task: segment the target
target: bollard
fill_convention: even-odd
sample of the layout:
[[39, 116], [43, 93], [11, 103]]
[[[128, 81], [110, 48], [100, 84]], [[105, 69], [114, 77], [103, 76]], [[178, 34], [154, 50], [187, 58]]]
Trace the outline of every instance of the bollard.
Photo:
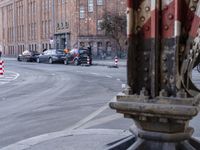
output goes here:
[[3, 75], [4, 73], [4, 61], [2, 60], [0, 60], [0, 75]]
[[115, 66], [118, 67], [118, 58], [119, 57], [115, 56]]

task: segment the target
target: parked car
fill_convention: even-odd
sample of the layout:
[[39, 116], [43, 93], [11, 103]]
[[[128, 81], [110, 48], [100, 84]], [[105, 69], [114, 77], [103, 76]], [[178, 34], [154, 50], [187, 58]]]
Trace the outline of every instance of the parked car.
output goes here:
[[92, 59], [90, 54], [89, 53], [88, 49], [73, 49], [68, 53], [67, 53], [64, 59], [64, 64], [66, 64], [67, 66], [67, 64], [82, 65], [91, 65], [92, 63]]
[[25, 50], [22, 54], [18, 55], [17, 60], [20, 61], [32, 62], [36, 62], [37, 56], [41, 55], [38, 53], [40, 52], [34, 51]]
[[50, 49], [45, 51], [37, 57], [37, 61], [38, 63], [42, 62], [46, 62], [50, 64], [54, 63], [55, 62], [61, 62], [63, 63], [65, 55], [64, 51], [59, 49], [58, 50], [56, 49]]

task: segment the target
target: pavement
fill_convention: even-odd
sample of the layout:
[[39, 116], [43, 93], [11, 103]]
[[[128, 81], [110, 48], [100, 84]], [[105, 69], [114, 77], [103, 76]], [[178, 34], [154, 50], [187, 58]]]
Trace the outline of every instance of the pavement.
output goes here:
[[111, 145], [118, 141], [127, 137], [130, 137], [131, 134], [127, 131], [120, 130], [114, 129], [82, 129], [78, 130], [68, 130], [46, 134], [28, 139], [21, 141], [18, 142], [3, 148], [0, 150], [102, 150], [107, 148]]
[[[99, 109], [89, 116], [81, 120], [71, 127], [60, 131], [49, 133], [44, 134], [29, 138], [12, 144], [2, 148], [0, 150], [84, 150], [100, 150], [105, 149], [109, 146], [120, 140], [132, 135], [128, 130], [124, 130], [116, 128], [117, 129], [107, 129], [108, 126], [103, 124], [104, 127], [98, 127], [102, 123], [101, 119], [98, 119], [98, 115], [109, 108], [108, 103], [106, 106]], [[103, 66], [108, 67], [115, 67], [115, 61], [110, 59], [111, 60], [94, 60], [93, 65]], [[5, 84], [4, 82], [5, 80], [7, 84], [11, 80], [13, 80], [19, 76], [19, 75], [14, 72], [9, 72], [7, 71], [2, 79], [0, 79], [0, 83]], [[124, 59], [120, 60], [119, 58], [118, 63], [118, 67], [126, 67], [126, 60]], [[5, 66], [7, 61], [17, 61], [17, 59], [12, 57], [4, 57], [1, 59], [5, 60]], [[115, 114], [112, 120], [117, 120], [123, 118], [123, 115]]]

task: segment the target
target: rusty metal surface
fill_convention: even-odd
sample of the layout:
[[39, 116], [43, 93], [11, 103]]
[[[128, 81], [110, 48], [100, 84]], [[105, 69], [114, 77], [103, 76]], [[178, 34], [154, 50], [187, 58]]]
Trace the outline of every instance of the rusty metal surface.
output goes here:
[[147, 90], [149, 96], [153, 98], [159, 95], [160, 91], [165, 90], [168, 96], [176, 96], [179, 91], [185, 91], [188, 96], [194, 96], [198, 93], [189, 91], [199, 91], [192, 83], [191, 80], [191, 71], [196, 63], [195, 63], [199, 53], [199, 29], [200, 15], [198, 1], [192, 0], [153, 0], [155, 1], [147, 0], [140, 1], [136, 0], [129, 3], [128, 14], [129, 43], [128, 66], [128, 84], [131, 88], [133, 94], [135, 93], [139, 94], [143, 87]]
[[[187, 134], [188, 124], [193, 117], [198, 114], [200, 99], [200, 91], [192, 82], [191, 78], [192, 74], [192, 70], [200, 61], [200, 0], [127, 0], [128, 4], [127, 13], [128, 49], [128, 58], [127, 71], [128, 86], [122, 93], [116, 96], [116, 101], [110, 102], [110, 107], [121, 113], [126, 117], [133, 119], [141, 130], [143, 130], [148, 133], [150, 138], [145, 140], [142, 147], [137, 145], [138, 141], [128, 149], [147, 149], [151, 150], [156, 149], [163, 150], [168, 148], [173, 149], [196, 149], [188, 140], [192, 134]], [[151, 142], [157, 135], [157, 140], [167, 134], [168, 138], [172, 137], [177, 140], [176, 133], [183, 136], [186, 141], [179, 143], [170, 143], [166, 140], [163, 142]], [[140, 138], [145, 139], [142, 135]], [[156, 132], [156, 134], [150, 132]]]

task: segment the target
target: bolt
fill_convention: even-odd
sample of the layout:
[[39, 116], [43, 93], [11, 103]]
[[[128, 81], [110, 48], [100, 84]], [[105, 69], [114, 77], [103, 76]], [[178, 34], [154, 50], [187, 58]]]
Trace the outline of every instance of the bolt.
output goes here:
[[130, 11], [128, 10], [126, 12], [128, 15]]
[[159, 118], [159, 122], [163, 123], [167, 123], [168, 121], [168, 119], [166, 118]]
[[148, 53], [146, 52], [145, 52], [143, 53], [145, 57]]
[[147, 117], [143, 116], [139, 116], [139, 120], [142, 121], [146, 121], [147, 119]]
[[143, 96], [148, 96], [148, 92], [144, 86], [140, 92], [140, 95]]
[[141, 29], [140, 25], [139, 27], [138, 25], [136, 28], [137, 31], [140, 31]]
[[141, 8], [138, 8], [137, 11], [140, 12], [141, 10]]
[[167, 10], [168, 8], [168, 6], [166, 4], [164, 7], [164, 10]]
[[193, 5], [191, 8], [190, 6], [190, 10], [194, 12], [196, 9]]
[[176, 95], [177, 97], [182, 98], [186, 98], [187, 96], [187, 94], [184, 89], [182, 89], [178, 91]]
[[148, 72], [148, 68], [146, 66], [144, 69], [145, 72]]
[[167, 66], [163, 66], [163, 72], [167, 72], [168, 71]]
[[172, 14], [169, 14], [168, 17], [168, 19], [172, 20], [174, 18]]
[[164, 89], [163, 89], [159, 92], [159, 96], [162, 97], [167, 97], [168, 95], [167, 91]]
[[167, 56], [165, 54], [162, 58], [163, 61], [167, 61]]
[[165, 30], [168, 30], [169, 28], [168, 24], [167, 26], [166, 24], [164, 27]]
[[149, 31], [150, 27], [148, 26], [146, 26], [145, 29], [147, 31]]
[[147, 82], [148, 80], [147, 76], [146, 78], [145, 76], [144, 81]]
[[150, 59], [146, 56], [144, 57], [145, 61], [148, 61]]
[[143, 22], [145, 21], [145, 17], [143, 16], [139, 19]]
[[150, 11], [150, 7], [147, 6], [145, 9], [147, 12]]
[[163, 83], [166, 84], [167, 83], [167, 79], [163, 79]]

